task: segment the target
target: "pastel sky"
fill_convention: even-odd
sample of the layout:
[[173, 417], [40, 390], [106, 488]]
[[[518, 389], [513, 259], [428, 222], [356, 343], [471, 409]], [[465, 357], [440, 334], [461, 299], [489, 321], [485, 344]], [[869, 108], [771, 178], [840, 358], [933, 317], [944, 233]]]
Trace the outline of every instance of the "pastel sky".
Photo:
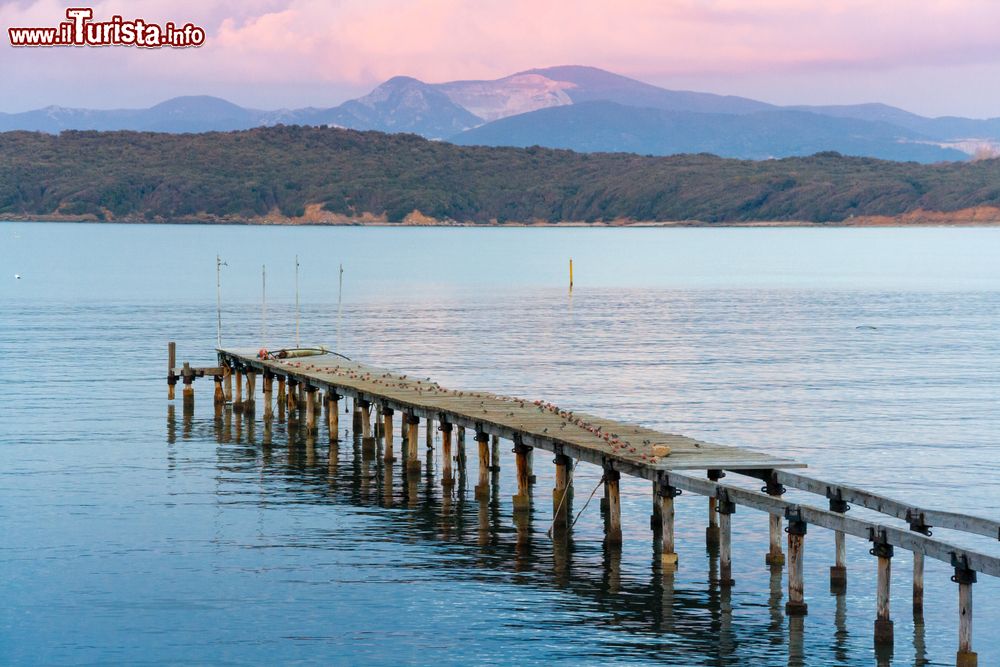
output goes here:
[[391, 75], [406, 74], [428, 81], [498, 77], [533, 67], [563, 64], [590, 64], [667, 87], [742, 95], [777, 103], [850, 103], [882, 101], [928, 115], [1000, 116], [1000, 3], [996, 0], [441, 0], [142, 0], [103, 0], [91, 4], [98, 20], [115, 14], [157, 22], [196, 23], [208, 31], [207, 45], [198, 49], [75, 48], [13, 49], [6, 38], [7, 27], [57, 25], [68, 4], [51, 0], [0, 0], [0, 55], [0, 111], [19, 111], [51, 104], [105, 108], [146, 106], [180, 94], [214, 94], [254, 108], [329, 106], [365, 92]]

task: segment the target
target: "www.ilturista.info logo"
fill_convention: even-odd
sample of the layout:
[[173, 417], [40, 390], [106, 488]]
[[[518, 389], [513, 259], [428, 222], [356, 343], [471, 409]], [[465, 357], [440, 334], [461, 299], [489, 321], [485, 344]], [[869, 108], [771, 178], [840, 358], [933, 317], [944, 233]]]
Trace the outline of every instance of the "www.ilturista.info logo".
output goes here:
[[107, 21], [94, 22], [92, 8], [70, 8], [65, 11], [67, 20], [56, 27], [24, 28], [7, 28], [11, 45], [17, 47], [94, 46], [133, 46], [147, 48], [171, 47], [175, 48], [198, 47], [204, 44], [206, 36], [205, 29], [190, 23], [178, 27], [172, 21], [161, 25], [141, 19], [125, 20], [117, 14]]

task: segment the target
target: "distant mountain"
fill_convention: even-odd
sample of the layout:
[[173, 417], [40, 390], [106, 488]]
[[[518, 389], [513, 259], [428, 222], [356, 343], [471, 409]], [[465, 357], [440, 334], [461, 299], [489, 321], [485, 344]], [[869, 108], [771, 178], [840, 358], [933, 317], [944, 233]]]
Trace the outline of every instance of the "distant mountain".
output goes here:
[[525, 147], [536, 145], [587, 152], [628, 152], [657, 155], [685, 153], [710, 153], [725, 157], [753, 159], [809, 155], [827, 150], [894, 160], [928, 162], [965, 159], [966, 155], [958, 150], [942, 148], [929, 142], [922, 135], [884, 122], [873, 122], [786, 110], [763, 111], [741, 115], [693, 112], [631, 107], [609, 102], [585, 102], [568, 106], [545, 109], [501, 119], [456, 135], [449, 140], [456, 144]]
[[311, 108], [268, 111], [243, 108], [213, 96], [178, 97], [147, 109], [93, 110], [52, 107], [21, 113], [0, 115], [0, 131], [28, 130], [57, 133], [67, 129], [178, 132], [228, 131], [281, 124], [342, 127], [350, 129], [414, 133], [429, 138], [492, 145], [538, 145], [592, 151], [625, 151], [649, 154], [704, 151], [725, 156], [758, 158], [790, 156], [832, 150], [854, 155], [916, 161], [959, 160], [976, 153], [1000, 153], [1000, 118], [981, 120], [954, 117], [928, 118], [883, 104], [781, 107], [747, 98], [688, 91], [669, 90], [592, 67], [560, 66], [529, 70], [495, 80], [467, 80], [431, 84], [406, 76], [392, 77], [367, 95], [331, 108]]

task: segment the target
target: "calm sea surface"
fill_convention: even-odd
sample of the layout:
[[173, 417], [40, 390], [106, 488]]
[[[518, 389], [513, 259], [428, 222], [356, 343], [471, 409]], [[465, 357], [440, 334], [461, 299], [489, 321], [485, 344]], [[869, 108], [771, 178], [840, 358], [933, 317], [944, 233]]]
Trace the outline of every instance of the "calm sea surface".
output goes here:
[[[623, 478], [624, 546], [620, 554], [604, 549], [598, 499], [583, 511], [568, 543], [547, 538], [553, 467], [544, 451], [535, 456], [535, 500], [530, 522], [512, 520], [513, 461], [507, 444], [493, 502], [481, 508], [468, 483], [445, 495], [435, 479], [424, 479], [413, 502], [399, 476], [362, 457], [349, 435], [333, 450], [279, 423], [213, 412], [210, 382], [199, 381], [193, 416], [166, 401], [166, 342], [177, 340], [179, 359], [209, 366], [216, 340], [215, 254], [222, 256], [223, 343], [277, 346], [295, 341], [294, 256], [300, 257], [301, 342], [335, 345], [351, 358], [431, 377], [448, 386], [488, 389], [556, 403], [696, 437], [800, 459], [816, 474], [941, 509], [1000, 517], [1000, 229], [825, 230], [807, 229], [402, 229], [0, 224], [0, 664], [198, 663], [472, 664], [873, 665], [875, 563], [864, 541], [849, 539], [850, 582], [845, 596], [829, 595], [833, 535], [813, 527], [806, 538], [805, 588], [810, 613], [800, 625], [783, 617], [785, 582], [765, 568], [767, 516], [741, 507], [734, 517], [734, 590], [727, 594], [708, 582], [714, 558], [705, 545], [706, 501], [686, 494], [677, 499], [679, 572], [664, 578], [654, 560], [649, 483]], [[893, 564], [894, 664], [955, 664], [958, 590], [945, 563], [927, 560], [925, 618], [915, 624], [909, 602], [911, 557], [898, 549]], [[1000, 665], [1000, 582], [983, 575], [975, 588], [975, 645], [982, 665]], [[585, 464], [577, 470], [574, 512], [582, 509], [601, 473]], [[934, 535], [997, 554], [997, 542], [935, 530]], [[267, 264], [267, 320], [261, 317], [261, 268]], [[576, 288], [566, 290], [568, 258], [574, 258]], [[440, 468], [440, 450], [429, 452], [432, 472]], [[824, 499], [791, 493], [787, 497], [824, 504]], [[341, 308], [338, 304], [339, 265], [344, 269]]]

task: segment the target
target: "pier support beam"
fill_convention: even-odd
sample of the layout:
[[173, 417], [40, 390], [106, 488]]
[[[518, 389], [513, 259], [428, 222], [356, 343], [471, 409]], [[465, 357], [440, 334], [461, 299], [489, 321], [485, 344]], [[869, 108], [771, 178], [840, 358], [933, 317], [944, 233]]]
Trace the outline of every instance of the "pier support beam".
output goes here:
[[407, 472], [411, 473], [420, 471], [420, 463], [418, 455], [418, 429], [420, 418], [411, 414], [406, 416], [407, 422]]
[[232, 373], [233, 375], [232, 367], [228, 365], [223, 365], [223, 387], [225, 399], [226, 402], [231, 402], [233, 397], [232, 392]]
[[605, 468], [604, 477], [605, 493], [608, 504], [605, 544], [614, 546], [622, 544], [620, 485], [620, 472], [609, 468]]
[[[717, 499], [714, 495], [708, 497], [708, 525], [706, 529], [706, 544], [710, 546], [718, 545], [720, 539], [717, 506]], [[707, 476], [711, 481], [716, 482], [725, 477], [725, 473], [721, 470], [708, 470]]]
[[514, 449], [518, 490], [517, 494], [513, 498], [513, 507], [515, 512], [526, 512], [530, 510], [530, 488], [528, 462], [528, 457], [532, 448], [524, 444], [520, 437], [516, 437]]
[[273, 387], [274, 375], [269, 371], [265, 371], [263, 377], [262, 385], [264, 406], [263, 415], [265, 419], [269, 419], [273, 417]]
[[425, 429], [425, 433], [426, 449], [433, 449], [434, 439], [434, 420], [427, 417]]
[[467, 459], [465, 445], [465, 428], [460, 425], [457, 429], [456, 441], [457, 449], [456, 460], [460, 474], [465, 474]]
[[[765, 557], [765, 564], [774, 567], [779, 567], [785, 565], [785, 557], [782, 551], [782, 516], [778, 514], [769, 514], [769, 549]], [[769, 495], [780, 498], [786, 491], [785, 487], [776, 481], [773, 470], [766, 480], [766, 485], [762, 490]]]
[[238, 412], [243, 410], [243, 383], [244, 373], [242, 368], [237, 368], [235, 372], [235, 388], [233, 400], [233, 409]]
[[454, 483], [454, 479], [452, 463], [452, 424], [442, 421], [441, 420], [440, 427], [442, 434], [442, 460], [443, 466], [441, 483], [443, 487], [450, 488]]
[[217, 375], [213, 377], [215, 386], [214, 393], [214, 406], [220, 407], [225, 405], [225, 398], [222, 386], [222, 375]]
[[717, 509], [719, 514], [720, 556], [719, 586], [730, 587], [735, 583], [732, 576], [732, 515], [736, 509], [736, 505], [730, 500], [727, 492], [722, 488], [717, 499]]
[[871, 539], [873, 543], [870, 553], [878, 558], [877, 571], [876, 618], [874, 625], [874, 640], [877, 645], [891, 644], [893, 640], [893, 624], [890, 613], [891, 560], [893, 556], [893, 546], [888, 543], [884, 532], [872, 530]]
[[311, 435], [318, 431], [316, 416], [316, 396], [317, 388], [313, 386], [308, 385], [304, 387], [306, 395], [306, 425], [307, 433]]
[[476, 439], [478, 446], [479, 469], [478, 482], [475, 488], [476, 499], [488, 499], [490, 494], [489, 483], [489, 461], [490, 457], [489, 450], [489, 438], [488, 434], [482, 431], [476, 431]]
[[500, 447], [500, 440], [499, 436], [492, 436], [491, 456], [490, 471], [496, 474], [500, 472], [500, 462], [501, 458]]
[[287, 401], [286, 394], [286, 380], [284, 376], [278, 376], [278, 389], [276, 398], [276, 402], [279, 406], [284, 407]]
[[788, 535], [788, 600], [785, 607], [785, 613], [789, 616], [802, 616], [807, 614], [807, 605], [804, 600], [803, 561], [804, 555], [804, 541], [807, 530], [807, 525], [797, 507], [793, 508], [786, 508], [786, 517], [788, 524], [785, 529]]
[[382, 410], [383, 424], [383, 433], [385, 449], [384, 450], [384, 462], [391, 463], [395, 461], [394, 453], [393, 430], [393, 409], [383, 406]]
[[188, 362], [184, 362], [182, 370], [183, 392], [182, 390], [183, 407], [186, 412], [193, 410], [194, 404], [194, 390], [193, 388], [194, 374]]
[[371, 437], [371, 403], [365, 399], [358, 402], [360, 406], [362, 428], [361, 431], [361, 435], [363, 439]]
[[287, 391], [286, 400], [289, 419], [291, 420], [296, 411], [297, 406], [296, 393], [296, 389], [298, 382], [292, 377], [288, 377], [287, 386]]
[[952, 579], [959, 587], [959, 638], [956, 659], [956, 667], [978, 667], [978, 656], [972, 649], [972, 627], [973, 617], [972, 594], [972, 586], [977, 580], [976, 572], [969, 568], [965, 558], [958, 559], [953, 556], [953, 564], [955, 568], [955, 573]]
[[339, 441], [339, 401], [340, 397], [334, 390], [328, 390], [326, 394], [327, 408], [327, 422], [329, 441], [331, 443], [335, 443]]
[[244, 401], [244, 410], [252, 413], [255, 409], [256, 372], [253, 370], [248, 370], [246, 374], [246, 395]]
[[[846, 592], [847, 582], [846, 539], [844, 532], [837, 530], [835, 534], [835, 565], [830, 568], [830, 584], [831, 592], [838, 595]], [[850, 508], [847, 502], [843, 500], [838, 489], [835, 494], [828, 492], [830, 511], [842, 514], [846, 513]]]
[[913, 568], [912, 591], [912, 613], [915, 618], [923, 617], [924, 583], [924, 554], [917, 552], [913, 552]]
[[557, 528], [566, 528], [568, 524], [568, 518], [570, 510], [570, 496], [572, 492], [572, 458], [561, 453], [555, 455], [554, 461], [555, 467], [555, 486], [553, 490], [553, 525]]
[[664, 573], [673, 573], [678, 567], [678, 557], [675, 551], [675, 532], [674, 521], [675, 517], [674, 500], [680, 494], [680, 490], [673, 487], [668, 484], [660, 484], [658, 491], [661, 501], [660, 515], [661, 523], [661, 561]]
[[359, 399], [355, 398], [353, 402], [352, 429], [352, 433], [354, 437], [358, 437], [362, 435], [362, 414]]

